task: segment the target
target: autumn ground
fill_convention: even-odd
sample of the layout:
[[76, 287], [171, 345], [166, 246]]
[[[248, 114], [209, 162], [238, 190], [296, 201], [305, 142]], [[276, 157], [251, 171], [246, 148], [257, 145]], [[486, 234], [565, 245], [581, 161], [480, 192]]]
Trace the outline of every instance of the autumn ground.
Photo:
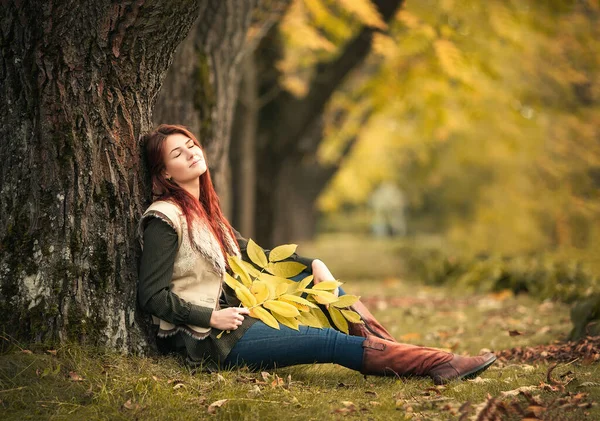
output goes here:
[[[52, 350], [2, 340], [12, 344], [0, 358], [0, 419], [107, 419], [189, 420], [198, 418], [238, 419], [378, 419], [472, 419], [483, 420], [506, 419], [600, 419], [600, 407], [594, 403], [600, 400], [600, 365], [597, 359], [600, 340], [591, 339], [577, 344], [566, 345], [559, 342], [570, 330], [569, 307], [555, 302], [541, 302], [527, 296], [515, 296], [506, 292], [491, 294], [469, 294], [447, 288], [423, 286], [403, 279], [391, 259], [387, 259], [376, 244], [352, 258], [352, 252], [339, 246], [327, 256], [326, 243], [304, 245], [307, 255], [314, 253], [329, 260], [335, 274], [342, 274], [348, 291], [359, 295], [398, 339], [406, 342], [450, 349], [458, 353], [476, 354], [485, 348], [498, 352], [501, 359], [477, 379], [436, 387], [427, 379], [365, 378], [359, 374], [335, 365], [301, 366], [260, 373], [245, 370], [208, 374], [192, 371], [171, 358], [127, 357], [71, 345]], [[350, 273], [375, 273], [373, 279], [362, 275], [360, 280], [351, 281]], [[366, 262], [373, 263], [371, 269], [362, 267]]]

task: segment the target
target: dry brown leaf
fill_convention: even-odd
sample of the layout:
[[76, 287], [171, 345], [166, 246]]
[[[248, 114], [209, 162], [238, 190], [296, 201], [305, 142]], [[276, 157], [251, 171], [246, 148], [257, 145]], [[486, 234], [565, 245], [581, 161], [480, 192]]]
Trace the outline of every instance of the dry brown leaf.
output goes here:
[[24, 349], [20, 351], [22, 352], [21, 353], [29, 355], [30, 355], [34, 353], [30, 350]]
[[248, 393], [248, 396], [256, 396], [262, 393], [260, 388], [259, 386], [255, 384]]
[[523, 386], [516, 389], [507, 391], [502, 391], [501, 394], [503, 396], [516, 396], [520, 394], [522, 392], [530, 392], [539, 388], [538, 386]]
[[124, 408], [128, 410], [138, 410], [142, 408], [142, 406], [138, 403], [133, 403], [130, 398], [123, 404], [123, 408]]
[[71, 381], [80, 382], [85, 380], [79, 375], [75, 372], [74, 371], [70, 371], [69, 374], [69, 378]]
[[271, 376], [268, 372], [262, 371], [260, 374], [264, 381], [269, 381], [270, 376]]
[[275, 373], [273, 381], [271, 382], [271, 386], [273, 387], [284, 386], [284, 381], [276, 374]]
[[57, 350], [47, 350], [46, 352], [54, 356], [58, 355], [57, 354]]
[[523, 335], [523, 333], [517, 330], [509, 330], [508, 332], [510, 337], [514, 336], [518, 336]]
[[207, 410], [208, 414], [212, 414], [216, 413], [217, 409], [218, 408], [222, 407], [228, 400], [229, 399], [221, 399], [223, 400], [218, 400], [210, 404]]
[[528, 412], [533, 413], [534, 416], [539, 418], [541, 414], [542, 414], [548, 409], [542, 406], [535, 405], [531, 405], [526, 408], [526, 411], [530, 411]]

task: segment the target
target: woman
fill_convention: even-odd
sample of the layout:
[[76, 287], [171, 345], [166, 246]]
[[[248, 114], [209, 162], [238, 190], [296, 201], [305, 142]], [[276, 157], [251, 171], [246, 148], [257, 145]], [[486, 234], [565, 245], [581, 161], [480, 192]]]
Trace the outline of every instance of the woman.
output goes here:
[[[153, 193], [157, 198], [144, 214], [140, 223], [143, 249], [139, 273], [138, 299], [142, 308], [153, 316], [160, 326], [157, 341], [161, 351], [182, 353], [192, 363], [203, 363], [209, 370], [245, 364], [265, 368], [311, 363], [336, 363], [365, 374], [430, 376], [437, 384], [474, 375], [486, 369], [497, 358], [491, 353], [477, 357], [463, 357], [436, 349], [397, 343], [360, 302], [352, 308], [361, 315], [366, 324], [351, 324], [349, 336], [333, 329], [318, 329], [302, 326], [298, 331], [282, 326], [280, 330], [272, 329], [259, 320], [249, 317], [247, 309], [239, 307], [239, 302], [223, 281], [227, 266], [226, 254], [242, 255], [247, 243], [230, 225], [221, 212], [202, 150], [195, 136], [182, 126], [162, 125], [144, 137], [147, 162], [152, 179]], [[293, 255], [290, 259], [300, 261], [312, 269], [315, 283], [334, 278], [322, 262]]]

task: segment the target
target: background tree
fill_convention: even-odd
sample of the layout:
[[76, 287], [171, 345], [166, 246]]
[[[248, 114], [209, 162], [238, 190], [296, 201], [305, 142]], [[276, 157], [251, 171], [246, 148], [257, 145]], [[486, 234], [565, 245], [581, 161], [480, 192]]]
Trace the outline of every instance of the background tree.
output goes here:
[[[327, 137], [318, 154], [323, 161], [335, 160], [345, 146], [341, 131], [359, 136], [359, 141], [328, 190], [320, 199], [320, 208], [332, 216], [344, 207], [364, 208], [372, 188], [385, 179], [395, 180], [405, 190], [410, 200], [413, 233], [437, 233], [462, 249], [511, 253], [557, 250], [598, 262], [593, 255], [598, 231], [598, 184], [597, 169], [600, 162], [597, 127], [599, 50], [597, 23], [600, 9], [597, 1], [536, 3], [530, 2], [488, 2], [483, 4], [466, 1], [411, 2], [398, 16], [399, 20], [389, 35], [375, 51], [385, 57], [370, 83], [369, 98], [376, 103], [385, 103], [372, 118], [370, 124], [358, 128], [344, 127], [329, 119], [326, 131], [334, 134]], [[352, 98], [348, 95], [339, 97], [333, 106], [341, 107]]]
[[[247, 78], [243, 86], [257, 86], [240, 99], [239, 111], [251, 110], [249, 115], [257, 116], [256, 132], [254, 140], [239, 132], [234, 132], [232, 143], [232, 168], [252, 165], [247, 161], [249, 154], [243, 143], [255, 141], [256, 156], [249, 159], [255, 162], [256, 184], [255, 198], [237, 202], [232, 221], [247, 235], [254, 235], [262, 245], [274, 245], [289, 241], [310, 238], [314, 233], [316, 218], [314, 202], [338, 168], [334, 166], [323, 166], [315, 158], [322, 136], [321, 118], [333, 94], [343, 86], [351, 72], [361, 67], [370, 52], [374, 35], [388, 29], [387, 25], [402, 5], [402, 0], [321, 1], [295, 1], [280, 25], [273, 28], [259, 45], [250, 64], [255, 66]], [[241, 117], [236, 124], [240, 127], [248, 127]], [[236, 197], [244, 197], [243, 191], [238, 190]], [[254, 212], [253, 225], [248, 214]], [[361, 119], [365, 121], [370, 113], [366, 112]], [[240, 183], [240, 190], [249, 188]]]

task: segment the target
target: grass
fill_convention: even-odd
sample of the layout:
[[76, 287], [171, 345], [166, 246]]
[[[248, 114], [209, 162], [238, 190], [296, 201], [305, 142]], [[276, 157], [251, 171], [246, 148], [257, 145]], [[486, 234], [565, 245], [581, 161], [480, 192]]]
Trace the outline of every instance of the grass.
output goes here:
[[[474, 415], [479, 405], [493, 409], [490, 397], [498, 402], [515, 402], [525, 410], [536, 411], [540, 419], [600, 419], [599, 406], [587, 407], [589, 402], [600, 401], [600, 367], [598, 363], [586, 365], [579, 361], [560, 365], [553, 370], [552, 378], [567, 385], [547, 384], [548, 364], [511, 362], [495, 364], [477, 379], [436, 387], [427, 379], [405, 379], [366, 377], [336, 365], [306, 365], [279, 369], [265, 373], [251, 372], [245, 369], [216, 373], [195, 372], [174, 358], [125, 356], [106, 351], [69, 344], [55, 350], [15, 343], [5, 338], [5, 351], [0, 357], [0, 420], [190, 420], [195, 419], [242, 420], [271, 419], [275, 420], [368, 419], [376, 420], [403, 419], [450, 420]], [[568, 306], [554, 302], [540, 302], [526, 296], [514, 296], [507, 292], [473, 295], [441, 287], [426, 287], [403, 280], [392, 261], [386, 261], [373, 270], [378, 276], [352, 281], [345, 277], [347, 292], [361, 295], [373, 312], [391, 331], [395, 337], [405, 342], [449, 349], [457, 353], [477, 354], [483, 349], [497, 350], [550, 343], [566, 336], [570, 329]], [[534, 402], [527, 402], [525, 395], [502, 395], [523, 387], [528, 388]], [[371, 252], [385, 261], [385, 248]], [[515, 415], [501, 419], [520, 419], [524, 417]], [[509, 330], [520, 334], [511, 337]], [[335, 275], [337, 264], [331, 264]]]

